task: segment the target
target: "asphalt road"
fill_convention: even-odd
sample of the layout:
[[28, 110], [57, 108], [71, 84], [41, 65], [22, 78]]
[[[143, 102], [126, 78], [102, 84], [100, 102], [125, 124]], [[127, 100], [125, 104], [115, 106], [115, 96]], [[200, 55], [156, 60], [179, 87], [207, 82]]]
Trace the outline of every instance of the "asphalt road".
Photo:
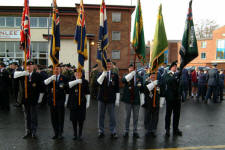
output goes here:
[[[52, 140], [53, 132], [50, 121], [50, 116], [49, 107], [45, 106], [38, 109], [38, 120], [39, 124], [37, 133], [38, 135], [38, 140], [30, 139], [26, 140], [22, 139], [24, 132], [24, 126], [23, 113], [20, 108], [16, 108], [12, 106], [10, 112], [0, 111], [0, 150], [77, 150], [115, 150], [148, 149], [160, 149], [171, 148], [191, 149], [225, 149], [225, 102], [216, 104], [212, 103], [206, 104], [196, 102], [192, 99], [182, 104], [182, 108], [180, 124], [180, 129], [184, 132], [182, 137], [171, 137], [167, 138], [164, 136], [165, 132], [164, 127], [165, 107], [160, 109], [159, 123], [156, 138], [148, 138], [144, 136], [145, 132], [143, 126], [143, 108], [140, 112], [139, 125], [139, 133], [141, 137], [138, 139], [133, 139], [131, 131], [128, 139], [123, 139], [124, 119], [124, 106], [122, 102], [119, 108], [116, 108], [117, 124], [117, 130], [119, 137], [116, 141], [111, 139], [108, 124], [108, 117], [106, 116], [105, 125], [106, 129], [105, 133], [106, 135], [104, 139], [97, 139], [98, 132], [97, 125], [97, 105], [96, 100], [92, 102], [90, 107], [87, 112], [87, 117], [84, 129], [84, 137], [83, 141], [73, 141], [73, 131], [71, 122], [69, 120], [69, 114], [68, 109], [66, 113], [64, 136], [64, 140]], [[130, 128], [132, 130], [132, 123]], [[177, 149], [170, 149], [175, 150]]]

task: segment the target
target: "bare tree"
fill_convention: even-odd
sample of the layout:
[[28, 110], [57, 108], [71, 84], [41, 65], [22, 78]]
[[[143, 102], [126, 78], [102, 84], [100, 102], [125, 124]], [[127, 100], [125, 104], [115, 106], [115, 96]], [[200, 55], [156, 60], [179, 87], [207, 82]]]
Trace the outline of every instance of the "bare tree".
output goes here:
[[205, 19], [207, 20], [201, 20], [195, 24], [196, 35], [197, 39], [205, 39], [212, 38], [212, 33], [217, 27], [218, 29], [218, 25], [215, 20]]

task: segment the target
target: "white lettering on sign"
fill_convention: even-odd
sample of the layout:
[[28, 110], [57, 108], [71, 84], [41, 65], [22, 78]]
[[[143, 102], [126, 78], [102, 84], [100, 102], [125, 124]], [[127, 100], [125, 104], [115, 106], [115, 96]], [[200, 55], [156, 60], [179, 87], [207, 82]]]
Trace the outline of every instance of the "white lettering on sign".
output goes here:
[[20, 38], [20, 30], [0, 30], [0, 38], [5, 38], [16, 39]]

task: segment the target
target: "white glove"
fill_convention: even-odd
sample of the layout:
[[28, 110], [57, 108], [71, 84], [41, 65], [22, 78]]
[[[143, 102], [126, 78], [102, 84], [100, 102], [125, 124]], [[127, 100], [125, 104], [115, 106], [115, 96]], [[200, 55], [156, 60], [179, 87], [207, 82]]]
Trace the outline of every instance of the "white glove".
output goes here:
[[69, 94], [66, 94], [64, 106], [65, 106], [65, 109], [67, 107], [69, 96]]
[[162, 108], [165, 103], [165, 97], [160, 97], [160, 107]]
[[50, 84], [54, 79], [55, 82], [56, 78], [56, 75], [52, 75], [52, 76], [45, 80], [44, 81], [45, 86], [46, 85]]
[[90, 94], [86, 95], [85, 94], [86, 100], [86, 108], [87, 110], [90, 106]]
[[154, 82], [152, 82], [148, 84], [147, 87], [149, 91], [153, 90], [154, 86], [155, 88]]
[[120, 94], [121, 93], [116, 93], [116, 100], [115, 104], [118, 108], [119, 106]]
[[44, 93], [40, 93], [38, 101], [38, 105], [39, 104], [42, 102], [44, 95]]
[[137, 71], [132, 71], [132, 72], [125, 76], [126, 81], [128, 82], [135, 76], [136, 72]]
[[14, 79], [24, 76], [29, 76], [29, 72], [27, 71], [15, 71], [14, 74]]
[[103, 71], [103, 72], [97, 80], [97, 81], [101, 86], [103, 82], [105, 77], [107, 76], [107, 72], [105, 71]]
[[82, 79], [76, 79], [76, 80], [69, 82], [69, 88], [71, 88], [78, 84], [81, 84], [82, 83]]
[[140, 96], [140, 106], [142, 106], [143, 105], [145, 101], [144, 102], [145, 97], [144, 93], [141, 93]]
[[158, 85], [158, 80], [154, 80], [156, 81], [153, 81], [154, 86]]

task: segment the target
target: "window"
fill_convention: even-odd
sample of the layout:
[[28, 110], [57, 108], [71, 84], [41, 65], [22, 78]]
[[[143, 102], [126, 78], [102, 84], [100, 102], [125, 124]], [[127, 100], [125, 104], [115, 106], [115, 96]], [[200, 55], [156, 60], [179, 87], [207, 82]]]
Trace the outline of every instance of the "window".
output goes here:
[[9, 27], [14, 27], [14, 17], [6, 17], [6, 26]]
[[31, 17], [30, 20], [30, 27], [38, 27], [38, 18], [36, 17]]
[[217, 40], [217, 50], [215, 51], [217, 51], [216, 55], [216, 59], [225, 59], [225, 39], [220, 39], [222, 40]]
[[17, 17], [15, 18], [16, 20], [16, 27], [20, 27], [21, 25], [21, 17]]
[[39, 27], [47, 27], [47, 18], [44, 17], [40, 17], [39, 20]]
[[116, 31], [112, 31], [112, 40], [120, 40], [120, 32]]
[[120, 22], [121, 20], [121, 13], [119, 12], [113, 12], [112, 15], [112, 22]]
[[201, 48], [206, 48], [207, 42], [206, 41], [202, 41], [201, 44]]
[[207, 53], [203, 52], [201, 54], [201, 59], [206, 59], [206, 54]]
[[[10, 59], [11, 61], [12, 59], [21, 60], [21, 62], [24, 58], [24, 53], [21, 49], [20, 51], [20, 45], [19, 41], [12, 41], [8, 42], [8, 41], [6, 42], [0, 42], [0, 60], [4, 58]], [[48, 61], [48, 42], [31, 42], [31, 46], [32, 60], [33, 60], [37, 62], [37, 64], [46, 65], [47, 65]]]
[[112, 59], [120, 59], [120, 51], [118, 50], [112, 50]]
[[0, 17], [0, 27], [5, 27], [5, 17]]

